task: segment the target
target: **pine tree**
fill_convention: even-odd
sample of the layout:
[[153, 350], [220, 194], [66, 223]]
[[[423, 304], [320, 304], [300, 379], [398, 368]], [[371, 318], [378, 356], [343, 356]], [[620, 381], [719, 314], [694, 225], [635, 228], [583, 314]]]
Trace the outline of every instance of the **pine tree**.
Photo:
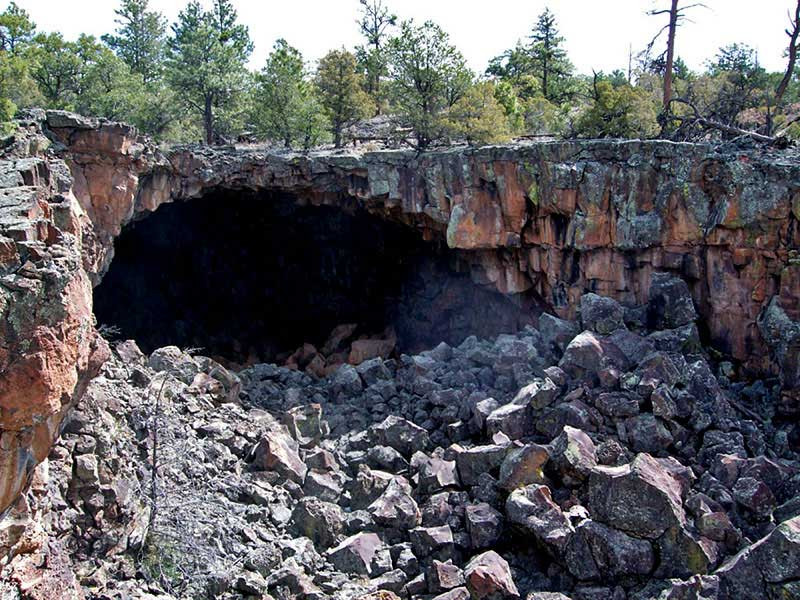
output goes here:
[[393, 99], [401, 117], [411, 129], [416, 140], [417, 149], [424, 150], [447, 134], [443, 119], [445, 111], [456, 103], [470, 85], [472, 76], [461, 53], [450, 44], [448, 34], [430, 20], [418, 27], [411, 20], [402, 23], [400, 34], [391, 40], [389, 46], [390, 70], [394, 83]]
[[356, 57], [351, 53], [343, 49], [330, 51], [327, 55], [320, 60], [317, 71], [315, 81], [321, 101], [330, 122], [335, 146], [340, 148], [342, 144], [342, 129], [368, 115], [370, 99], [363, 90], [363, 76], [358, 72]]
[[306, 79], [305, 66], [302, 54], [283, 39], [279, 39], [275, 44], [259, 77], [256, 95], [255, 123], [259, 134], [282, 143], [288, 148], [297, 143], [306, 148], [316, 145], [321, 138], [323, 130], [328, 127], [323, 115], [323, 110], [314, 93], [313, 86]]
[[357, 56], [366, 75], [365, 82], [365, 89], [374, 101], [377, 113], [380, 114], [385, 99], [381, 89], [382, 80], [388, 73], [388, 66], [385, 46], [391, 30], [397, 23], [397, 16], [391, 13], [382, 0], [359, 0], [362, 7], [362, 13], [358, 23], [360, 31], [366, 40], [366, 45], [357, 48]]
[[105, 35], [101, 38], [130, 68], [134, 73], [138, 73], [146, 83], [156, 80], [161, 73], [166, 45], [166, 21], [160, 13], [148, 11], [149, 0], [122, 0], [122, 6], [114, 12], [119, 17], [115, 21], [118, 25], [114, 35]]
[[548, 8], [539, 17], [530, 37], [531, 41], [529, 52], [533, 71], [541, 82], [542, 95], [549, 101], [560, 102], [566, 99], [569, 94], [569, 82], [573, 73], [573, 68], [563, 47], [564, 39], [559, 33], [554, 15]]
[[237, 23], [237, 14], [229, 0], [215, 0], [212, 11], [204, 11], [198, 1], [191, 1], [180, 14], [178, 20], [172, 27], [173, 35], [168, 44], [167, 76], [171, 86], [184, 102], [202, 116], [206, 142], [211, 145], [216, 138], [215, 113], [231, 106], [245, 90], [248, 77], [246, 64], [253, 48], [247, 27]]
[[7, 52], [14, 53], [18, 50], [20, 45], [32, 41], [36, 26], [31, 20], [29, 14], [12, 1], [0, 16], [0, 49]]

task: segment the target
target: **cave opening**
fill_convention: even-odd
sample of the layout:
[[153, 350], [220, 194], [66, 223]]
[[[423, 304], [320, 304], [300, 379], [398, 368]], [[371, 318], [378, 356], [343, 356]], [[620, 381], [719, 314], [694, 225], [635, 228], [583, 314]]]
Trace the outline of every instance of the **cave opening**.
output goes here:
[[417, 230], [373, 215], [361, 209], [311, 205], [303, 199], [281, 193], [217, 190], [199, 199], [165, 205], [143, 219], [127, 226], [116, 240], [114, 261], [93, 295], [97, 324], [115, 330], [120, 339], [135, 339], [145, 353], [166, 345], [194, 348], [233, 367], [260, 362], [281, 362], [306, 343], [321, 349], [337, 326], [350, 325], [352, 339], [396, 340], [392, 352], [418, 352], [444, 341], [455, 345], [471, 334], [483, 337], [514, 332], [533, 321], [535, 299], [519, 296], [508, 296], [473, 282], [468, 262], [438, 241], [424, 241]]

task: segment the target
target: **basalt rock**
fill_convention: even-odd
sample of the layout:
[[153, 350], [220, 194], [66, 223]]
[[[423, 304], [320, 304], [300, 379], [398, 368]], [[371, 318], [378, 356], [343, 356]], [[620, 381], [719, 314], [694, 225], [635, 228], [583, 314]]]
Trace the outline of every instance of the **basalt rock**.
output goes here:
[[[800, 272], [796, 249], [800, 241], [798, 186], [800, 163], [794, 153], [660, 142], [572, 141], [474, 149], [459, 148], [422, 155], [408, 151], [296, 154], [237, 148], [178, 147], [163, 153], [130, 126], [53, 111], [32, 111], [3, 147], [0, 168], [0, 339], [0, 511], [7, 509], [29, 482], [34, 468], [47, 454], [67, 414], [109, 353], [92, 322], [92, 285], [99, 283], [113, 259], [114, 241], [125, 226], [148, 215], [165, 203], [194, 200], [213, 190], [264, 190], [293, 196], [311, 204], [361, 210], [419, 231], [427, 239], [439, 239], [459, 254], [476, 282], [517, 297], [535, 297], [564, 319], [576, 316], [581, 295], [590, 290], [625, 305], [645, 305], [657, 288], [646, 316], [674, 326], [675, 344], [692, 340], [691, 331], [680, 332], [692, 309], [685, 303], [673, 306], [671, 298], [685, 284], [712, 344], [749, 370], [783, 376], [786, 410], [796, 407], [798, 295]], [[681, 278], [684, 284], [654, 287], [662, 272]], [[602, 332], [620, 323], [614, 311], [596, 322]], [[785, 323], [785, 332], [776, 331], [775, 323]]]

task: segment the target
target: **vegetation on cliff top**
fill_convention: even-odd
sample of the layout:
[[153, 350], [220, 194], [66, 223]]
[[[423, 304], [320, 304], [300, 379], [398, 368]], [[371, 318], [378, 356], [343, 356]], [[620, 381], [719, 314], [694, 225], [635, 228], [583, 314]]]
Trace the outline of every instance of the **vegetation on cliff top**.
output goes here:
[[258, 73], [247, 68], [254, 48], [246, 25], [240, 23], [231, 0], [213, 0], [210, 11], [196, 0], [189, 1], [172, 25], [145, 0], [120, 0], [115, 30], [99, 39], [84, 34], [72, 42], [59, 33], [40, 33], [21, 5], [12, 1], [0, 16], [0, 121], [8, 121], [20, 107], [43, 106], [130, 122], [159, 140], [177, 142], [202, 140], [210, 144], [240, 139], [270, 141], [290, 147], [307, 148], [331, 141], [338, 147], [353, 137], [352, 128], [360, 120], [380, 115], [391, 125], [373, 138], [392, 135], [420, 150], [457, 140], [477, 144], [501, 142], [516, 136], [599, 137], [694, 139], [730, 138], [745, 133], [764, 140], [777, 134], [795, 137], [799, 134], [800, 94], [795, 65], [800, 27], [800, 3], [790, 19], [786, 72], [770, 73], [760, 66], [755, 50], [743, 44], [726, 45], [699, 74], [686, 67], [675, 44], [675, 32], [691, 7], [676, 0], [650, 13], [663, 20], [666, 44], [657, 39], [630, 60], [625, 70], [587, 75], [576, 74], [554, 15], [546, 9], [533, 25], [530, 36], [491, 61], [483, 75], [474, 74], [439, 24], [400, 19], [383, 0], [362, 0], [357, 24], [365, 42], [355, 49], [333, 49], [316, 64], [311, 66], [297, 49], [279, 39]]

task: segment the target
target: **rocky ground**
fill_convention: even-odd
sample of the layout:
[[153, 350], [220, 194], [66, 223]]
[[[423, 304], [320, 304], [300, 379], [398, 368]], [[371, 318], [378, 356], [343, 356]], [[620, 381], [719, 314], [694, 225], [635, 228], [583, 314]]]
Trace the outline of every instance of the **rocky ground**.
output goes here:
[[73, 414], [48, 460], [40, 465], [32, 488], [3, 523], [0, 598], [247, 598], [496, 600], [517, 597], [532, 600], [719, 600], [800, 598], [800, 431], [778, 412], [778, 381], [735, 382], [729, 363], [715, 361], [702, 350], [692, 301], [682, 280], [656, 275], [647, 306], [631, 309], [594, 294], [582, 296], [578, 323], [542, 315], [538, 328], [489, 340], [467, 339], [456, 348], [443, 344], [419, 355], [346, 364], [322, 379], [296, 369], [258, 364], [235, 375], [211, 360], [169, 346], [144, 357], [133, 342], [122, 342]]

